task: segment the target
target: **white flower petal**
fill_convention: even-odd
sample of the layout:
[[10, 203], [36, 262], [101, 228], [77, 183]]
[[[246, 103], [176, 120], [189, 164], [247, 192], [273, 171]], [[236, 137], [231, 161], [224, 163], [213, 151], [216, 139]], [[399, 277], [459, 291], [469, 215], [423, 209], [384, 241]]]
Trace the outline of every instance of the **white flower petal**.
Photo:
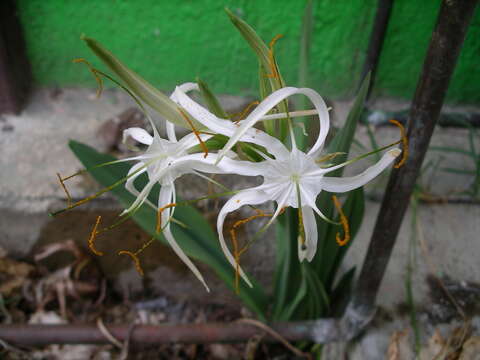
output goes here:
[[[392, 149], [383, 155], [381, 159], [377, 163], [370, 167], [360, 174], [352, 177], [323, 177], [322, 182], [322, 188], [327, 191], [331, 192], [342, 193], [361, 187], [379, 175], [384, 169], [390, 165], [401, 152], [399, 149]], [[331, 168], [327, 169], [332, 171]], [[338, 168], [337, 166], [332, 168]]]
[[[177, 142], [177, 140], [175, 132], [175, 125], [171, 122], [167, 120], [166, 123], [166, 130], [168, 139], [172, 142]], [[198, 89], [198, 88], [197, 84], [191, 82], [187, 82], [178, 86], [184, 93], [186, 93], [193, 90]], [[178, 103], [177, 98], [175, 92], [173, 92], [170, 97], [170, 99], [176, 103]]]
[[298, 252], [300, 263], [305, 259], [310, 262], [313, 258], [316, 252], [317, 248], [318, 236], [316, 220], [314, 214], [313, 209], [308, 206], [303, 206], [302, 209], [304, 230], [305, 232], [305, 238], [304, 249], [300, 241], [298, 243]]
[[143, 128], [133, 127], [131, 128], [125, 129], [123, 132], [123, 143], [129, 136], [131, 137], [138, 142], [139, 142], [146, 145], [151, 145], [153, 141], [153, 137], [145, 130]]
[[[208, 292], [211, 292], [205, 281], [203, 277], [198, 269], [188, 257], [180, 247], [176, 241], [171, 231], [170, 226], [168, 222], [170, 217], [170, 208], [166, 208], [162, 213], [162, 225], [167, 224], [163, 230], [163, 234], [165, 238], [176, 254], [194, 274], [201, 282], [205, 287]], [[160, 191], [158, 205], [159, 208], [171, 203], [175, 201], [174, 197], [175, 195], [174, 188], [173, 184], [162, 186]]]
[[[182, 138], [178, 143], [179, 147], [179, 152], [185, 151], [189, 149], [194, 146], [199, 145], [200, 143], [197, 137], [194, 133], [190, 133]], [[213, 135], [203, 134], [199, 134], [200, 139], [204, 142], [213, 137]]]
[[220, 153], [221, 157], [229, 150], [233, 147], [236, 142], [240, 140], [249, 129], [253, 127], [256, 123], [279, 103], [290, 96], [297, 94], [302, 94], [308, 97], [312, 102], [318, 112], [318, 114], [320, 121], [320, 132], [316, 142], [308, 154], [312, 154], [320, 152], [329, 130], [329, 116], [327, 108], [323, 100], [319, 94], [312, 89], [306, 88], [285, 87], [274, 92], [262, 101], [248, 116], [241, 124], [237, 131], [232, 136]]
[[[179, 104], [192, 116], [203, 125], [214, 132], [220, 134], [230, 137], [238, 130], [240, 125], [234, 123], [230, 120], [220, 119], [199, 104], [194, 101], [178, 88], [175, 91]], [[272, 137], [260, 130], [248, 128], [242, 135], [241, 141], [254, 143], [264, 147], [273, 155], [277, 158], [288, 156], [288, 151], [282, 143], [277, 139]], [[226, 150], [223, 155], [225, 155]]]
[[[220, 245], [227, 259], [234, 268], [236, 268], [236, 262], [226, 243], [223, 233], [223, 226], [226, 216], [230, 213], [238, 209], [244, 205], [254, 205], [263, 203], [269, 200], [268, 196], [261, 191], [262, 187], [261, 186], [241, 191], [227, 201], [220, 211], [217, 218], [217, 229], [219, 236]], [[239, 271], [241, 276], [250, 287], [253, 286], [242, 269], [240, 267]]]

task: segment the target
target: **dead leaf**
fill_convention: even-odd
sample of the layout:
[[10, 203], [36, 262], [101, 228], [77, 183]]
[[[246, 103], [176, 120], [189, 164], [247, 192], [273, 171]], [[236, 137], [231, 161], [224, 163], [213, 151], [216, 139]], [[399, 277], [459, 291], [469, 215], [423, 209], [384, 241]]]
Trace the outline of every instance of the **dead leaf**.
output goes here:
[[411, 347], [408, 336], [408, 330], [404, 330], [402, 331], [395, 331], [391, 336], [389, 345], [387, 351], [387, 360], [403, 360], [412, 359], [413, 353]]
[[480, 336], [472, 336], [463, 344], [462, 351], [460, 355], [459, 360], [480, 360]]
[[33, 272], [34, 268], [33, 266], [29, 264], [4, 257], [0, 258], [0, 294], [5, 296], [9, 296], [15, 289], [21, 287], [26, 281], [31, 272]]

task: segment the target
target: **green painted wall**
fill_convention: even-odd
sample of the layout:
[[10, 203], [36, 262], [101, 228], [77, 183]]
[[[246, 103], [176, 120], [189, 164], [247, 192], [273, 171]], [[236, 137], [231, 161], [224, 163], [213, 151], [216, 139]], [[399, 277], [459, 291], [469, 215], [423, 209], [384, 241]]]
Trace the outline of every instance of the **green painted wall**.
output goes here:
[[[267, 42], [278, 33], [286, 35], [276, 45], [277, 58], [288, 83], [295, 86], [298, 70], [298, 56], [301, 22], [305, 2], [301, 0], [180, 0], [174, 1], [156, 0], [17, 0], [19, 14], [24, 26], [28, 51], [38, 84], [66, 86], [96, 86], [87, 70], [70, 62], [72, 58], [85, 57], [98, 65], [93, 56], [78, 38], [81, 33], [98, 39], [128, 65], [160, 88], [169, 91], [178, 83], [192, 80], [199, 76], [206, 80], [217, 93], [253, 94], [257, 87], [256, 61], [253, 54], [230, 23], [222, 8], [227, 6], [251, 23]], [[376, 0], [318, 0], [315, 6], [315, 25], [312, 48], [311, 67], [311, 86], [331, 97], [349, 97], [356, 86], [363, 61], [376, 4]], [[438, 0], [396, 0], [383, 54], [381, 59], [376, 90], [377, 94], [409, 98], [412, 94], [438, 10]], [[480, 103], [480, 71], [478, 67], [480, 51], [480, 15], [477, 11], [449, 93], [450, 101], [466, 103]]]

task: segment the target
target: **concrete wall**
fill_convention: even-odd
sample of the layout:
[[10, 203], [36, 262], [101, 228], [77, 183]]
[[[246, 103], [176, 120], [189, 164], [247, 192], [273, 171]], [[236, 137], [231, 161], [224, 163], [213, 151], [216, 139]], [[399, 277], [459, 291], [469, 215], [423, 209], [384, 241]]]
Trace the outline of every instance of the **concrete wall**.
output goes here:
[[[230, 23], [222, 8], [227, 6], [254, 26], [266, 42], [278, 34], [284, 34], [285, 38], [279, 41], [276, 50], [279, 62], [288, 83], [294, 85], [297, 79], [301, 22], [305, 1], [275, 0], [254, 1], [250, 0], [145, 1], [109, 0], [62, 1], [58, 0], [18, 0], [18, 10], [25, 29], [28, 50], [36, 81], [41, 85], [78, 86], [96, 86], [88, 72], [69, 61], [80, 56], [95, 59], [79, 39], [80, 34], [84, 33], [101, 41], [130, 66], [161, 89], [168, 90], [178, 83], [190, 81], [199, 76], [208, 81], [216, 92], [243, 95], [254, 93], [257, 85], [256, 62], [253, 54]], [[312, 47], [311, 72], [311, 85], [327, 97], [348, 97], [355, 88], [363, 62], [376, 5], [375, 0], [323, 0], [315, 2], [315, 25]], [[396, 0], [380, 64], [376, 93], [381, 95], [408, 98], [412, 96], [439, 6], [440, 1]], [[477, 10], [448, 95], [449, 102], [480, 103], [478, 58], [480, 51], [480, 12]]]

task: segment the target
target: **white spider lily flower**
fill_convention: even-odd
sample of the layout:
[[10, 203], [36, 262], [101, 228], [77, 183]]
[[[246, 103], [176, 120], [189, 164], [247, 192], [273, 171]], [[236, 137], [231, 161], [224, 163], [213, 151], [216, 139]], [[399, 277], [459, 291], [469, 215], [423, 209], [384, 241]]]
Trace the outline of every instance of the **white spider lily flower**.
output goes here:
[[[188, 173], [197, 174], [197, 171], [212, 173], [218, 172], [218, 167], [213, 165], [217, 156], [210, 155], [205, 159], [203, 153], [189, 154], [187, 150], [199, 144], [195, 134], [189, 134], [178, 141], [162, 140], [154, 126], [154, 134], [153, 138], [146, 130], [139, 128], [129, 128], [124, 131], [124, 137], [131, 137], [135, 140], [149, 146], [144, 154], [130, 159], [141, 160], [131, 168], [125, 185], [126, 189], [136, 197], [135, 201], [123, 213], [133, 211], [146, 202], [154, 208], [161, 208], [176, 201], [176, 195], [174, 181], [179, 177]], [[202, 283], [209, 292], [209, 290], [203, 277], [197, 268], [178, 245], [171, 231], [169, 221], [174, 212], [174, 208], [165, 208], [161, 215], [162, 231], [167, 241], [175, 252]], [[153, 205], [147, 198], [153, 187], [158, 182], [161, 186], [157, 206]], [[135, 186], [135, 179], [146, 171], [148, 178], [148, 182], [140, 192]], [[202, 141], [207, 140], [211, 135], [200, 134]]]
[[[220, 211], [217, 220], [217, 229], [222, 249], [232, 266], [237, 267], [236, 262], [226, 243], [223, 233], [224, 221], [227, 215], [245, 205], [256, 205], [275, 200], [277, 207], [269, 223], [273, 222], [283, 207], [301, 208], [305, 238], [299, 245], [298, 255], [300, 261], [313, 259], [317, 248], [318, 235], [314, 212], [324, 219], [328, 220], [316, 206], [316, 198], [322, 190], [333, 192], [346, 192], [361, 187], [381, 173], [402, 152], [398, 149], [393, 149], [384, 154], [378, 162], [360, 174], [352, 177], [325, 177], [328, 173], [344, 166], [350, 162], [325, 168], [320, 167], [315, 161], [322, 151], [329, 128], [329, 117], [327, 108], [321, 96], [312, 89], [288, 87], [273, 92], [244, 120], [238, 126], [229, 121], [220, 119], [193, 101], [177, 87], [176, 97], [180, 105], [198, 121], [204, 125], [220, 133], [231, 137], [216, 159], [222, 169], [229, 165], [222, 166], [224, 155], [238, 140], [255, 143], [265, 147], [274, 158], [265, 157], [264, 161], [257, 163], [236, 160], [235, 170], [237, 174], [250, 176], [261, 175], [265, 179], [261, 185], [240, 191], [226, 202]], [[303, 94], [309, 98], [319, 116], [320, 133], [312, 148], [306, 153], [297, 149], [295, 143], [290, 151], [277, 139], [251, 127], [280, 102], [294, 94]], [[247, 283], [252, 286], [241, 267], [240, 274]], [[235, 161], [228, 159], [229, 164]]]

